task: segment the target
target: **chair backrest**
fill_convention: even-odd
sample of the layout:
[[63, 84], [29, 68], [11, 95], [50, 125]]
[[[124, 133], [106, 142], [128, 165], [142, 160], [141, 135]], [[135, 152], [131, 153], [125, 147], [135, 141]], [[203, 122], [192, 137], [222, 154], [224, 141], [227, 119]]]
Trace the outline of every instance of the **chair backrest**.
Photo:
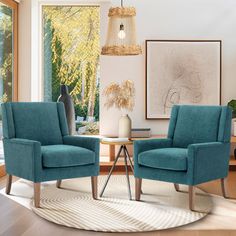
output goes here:
[[2, 106], [3, 130], [3, 137], [8, 139], [13, 138], [19, 138], [32, 140], [39, 141], [43, 145], [47, 145], [62, 144], [62, 136], [68, 135], [68, 129], [65, 112], [64, 105], [63, 103], [45, 102], [14, 102], [12, 103], [3, 103]]
[[172, 108], [170, 123], [169, 126], [168, 137], [173, 140], [173, 146], [186, 148], [190, 144], [196, 143], [213, 142], [219, 141], [220, 142], [230, 142], [231, 130], [231, 126], [232, 112], [230, 108], [226, 106], [207, 106], [177, 105]]

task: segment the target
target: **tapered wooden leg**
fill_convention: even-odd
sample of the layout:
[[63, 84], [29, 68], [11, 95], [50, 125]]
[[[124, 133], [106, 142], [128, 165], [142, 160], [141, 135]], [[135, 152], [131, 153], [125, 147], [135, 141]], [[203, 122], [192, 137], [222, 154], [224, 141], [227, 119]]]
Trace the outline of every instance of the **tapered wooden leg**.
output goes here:
[[92, 192], [93, 199], [97, 200], [95, 199], [97, 199], [97, 194], [98, 196], [97, 191], [98, 193], [97, 182], [97, 176], [92, 176], [91, 178]]
[[195, 195], [194, 190], [195, 192], [194, 186], [189, 186], [189, 209], [192, 211], [194, 211], [194, 197]]
[[143, 194], [142, 185], [142, 180], [141, 178], [140, 187], [140, 193]]
[[135, 178], [135, 199], [136, 201], [140, 201], [141, 194], [141, 190], [142, 180], [141, 178]]
[[7, 180], [6, 187], [6, 191], [5, 189], [6, 194], [10, 194], [11, 187], [12, 183], [12, 175], [7, 175]]
[[228, 194], [227, 193], [226, 182], [226, 178], [222, 178], [221, 181], [222, 194], [224, 198], [227, 198]]
[[178, 193], [180, 190], [179, 184], [174, 183], [174, 184], [175, 189]]
[[40, 183], [34, 183], [34, 204], [36, 208], [39, 208], [40, 206]]
[[60, 188], [61, 186], [62, 180], [57, 180], [56, 185], [57, 188]]

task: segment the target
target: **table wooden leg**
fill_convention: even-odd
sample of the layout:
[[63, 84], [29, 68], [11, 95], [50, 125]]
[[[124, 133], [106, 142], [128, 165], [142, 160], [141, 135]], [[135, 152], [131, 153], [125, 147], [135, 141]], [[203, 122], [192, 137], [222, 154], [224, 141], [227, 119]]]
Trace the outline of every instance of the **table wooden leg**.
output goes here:
[[112, 162], [115, 160], [115, 145], [111, 145], [110, 143], [109, 148], [109, 161]]

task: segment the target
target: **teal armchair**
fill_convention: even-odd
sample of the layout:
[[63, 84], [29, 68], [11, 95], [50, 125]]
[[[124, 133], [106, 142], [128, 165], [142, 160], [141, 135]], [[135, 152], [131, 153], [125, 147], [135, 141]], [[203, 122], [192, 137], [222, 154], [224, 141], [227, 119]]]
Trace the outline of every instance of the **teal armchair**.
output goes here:
[[3, 140], [6, 170], [8, 177], [8, 181], [5, 193], [10, 194], [12, 175], [29, 180], [34, 182], [34, 200], [36, 208], [40, 206], [40, 183], [46, 181], [57, 180], [57, 187], [61, 186], [61, 180], [71, 178], [84, 177], [91, 176], [93, 197], [97, 199], [97, 177], [99, 173], [99, 139], [90, 137], [69, 136], [68, 128], [63, 103], [45, 103], [41, 102], [31, 103], [6, 103], [2, 104], [3, 126]]
[[195, 208], [192, 199], [194, 191], [194, 186], [206, 182], [218, 179], [221, 179], [223, 195], [226, 197], [224, 181], [228, 174], [230, 151], [231, 119], [232, 113], [230, 108], [225, 106], [196, 106], [185, 105], [181, 106], [173, 106], [169, 126], [168, 135], [166, 139], [141, 140], [134, 142], [134, 167], [136, 196], [136, 200], [140, 200], [141, 188], [142, 179], [149, 179], [170, 182], [174, 183], [175, 189], [179, 192], [179, 184], [184, 184], [189, 186], [189, 206], [192, 211]]

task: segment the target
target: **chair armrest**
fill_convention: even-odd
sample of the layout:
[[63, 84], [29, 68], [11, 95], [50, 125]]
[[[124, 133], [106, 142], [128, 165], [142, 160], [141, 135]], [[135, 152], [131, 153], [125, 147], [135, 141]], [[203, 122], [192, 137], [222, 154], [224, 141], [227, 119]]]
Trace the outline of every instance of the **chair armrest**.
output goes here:
[[100, 147], [100, 140], [99, 138], [89, 137], [71, 136], [64, 136], [63, 139], [63, 143], [67, 145], [77, 146], [85, 148], [90, 150], [93, 151], [99, 155]]
[[192, 144], [188, 146], [188, 173], [190, 176], [191, 181], [193, 185], [205, 182], [212, 180], [226, 177], [228, 174], [229, 165], [230, 149], [230, 143], [214, 142], [210, 142], [208, 143], [204, 143]]
[[172, 146], [172, 139], [149, 139], [145, 140], [138, 140], [134, 141], [134, 153], [138, 155], [139, 153], [150, 150], [154, 149], [163, 148], [167, 148]]
[[143, 152], [154, 149], [167, 148], [172, 146], [172, 139], [149, 139], [145, 140], [140, 140], [134, 141], [134, 164], [137, 165], [138, 163], [138, 155]]
[[27, 145], [32, 146], [36, 145], [37, 147], [37, 145], [41, 146], [40, 142], [32, 140], [26, 139], [17, 138], [14, 138], [10, 139], [4, 139], [4, 141], [9, 141], [9, 143], [19, 145]]
[[41, 172], [42, 168], [41, 146], [40, 142], [31, 140], [15, 138], [11, 139], [3, 139], [6, 168], [7, 173], [21, 177], [32, 181], [37, 182]]

